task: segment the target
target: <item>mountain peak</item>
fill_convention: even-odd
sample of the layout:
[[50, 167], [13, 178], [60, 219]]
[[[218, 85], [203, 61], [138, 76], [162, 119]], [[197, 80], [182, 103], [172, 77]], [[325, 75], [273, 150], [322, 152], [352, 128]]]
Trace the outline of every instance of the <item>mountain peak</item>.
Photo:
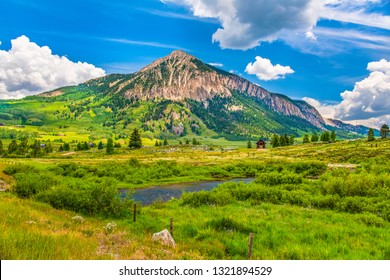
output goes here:
[[194, 58], [193, 56], [181, 50], [175, 50], [167, 57], [175, 57], [182, 58], [189, 57]]

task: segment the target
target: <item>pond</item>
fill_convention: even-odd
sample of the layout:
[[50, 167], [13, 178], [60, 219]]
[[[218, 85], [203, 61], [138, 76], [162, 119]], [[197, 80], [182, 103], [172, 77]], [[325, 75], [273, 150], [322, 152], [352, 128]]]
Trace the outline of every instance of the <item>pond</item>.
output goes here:
[[[172, 198], [180, 198], [183, 192], [195, 192], [203, 190], [209, 191], [215, 188], [220, 184], [227, 182], [239, 182], [248, 183], [252, 182], [256, 178], [240, 178], [236, 179], [225, 180], [215, 181], [209, 181], [186, 183], [174, 184], [170, 185], [160, 186], [154, 186], [135, 190], [132, 198], [137, 202], [143, 205], [148, 205], [152, 204], [155, 200], [160, 199], [164, 202], [168, 201]], [[123, 196], [126, 194], [127, 190], [119, 190]]]

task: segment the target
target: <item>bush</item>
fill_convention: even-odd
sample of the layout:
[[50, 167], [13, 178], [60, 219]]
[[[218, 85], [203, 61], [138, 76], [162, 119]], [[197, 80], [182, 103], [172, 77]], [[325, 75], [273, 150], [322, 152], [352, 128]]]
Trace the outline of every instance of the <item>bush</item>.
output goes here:
[[55, 179], [51, 176], [45, 175], [25, 173], [18, 173], [15, 175], [16, 183], [13, 189], [16, 193], [18, 197], [25, 198], [33, 197], [32, 196], [48, 189], [57, 183]]

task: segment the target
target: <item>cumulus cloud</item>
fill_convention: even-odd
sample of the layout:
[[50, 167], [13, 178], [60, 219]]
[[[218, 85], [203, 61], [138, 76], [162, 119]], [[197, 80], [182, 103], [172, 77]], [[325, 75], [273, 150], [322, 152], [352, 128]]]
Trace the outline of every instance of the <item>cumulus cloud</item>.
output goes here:
[[336, 118], [345, 121], [363, 123], [376, 123], [379, 127], [379, 124], [387, 122], [390, 118], [390, 62], [385, 59], [378, 61], [368, 63], [367, 70], [371, 72], [368, 77], [356, 83], [352, 91], [344, 91], [341, 95], [342, 100], [339, 104], [331, 105], [322, 104], [318, 101], [310, 98], [304, 98], [304, 100], [318, 109], [320, 113], [327, 117]]
[[256, 47], [262, 42], [271, 41], [278, 39], [284, 39], [293, 33], [306, 35], [307, 40], [314, 40], [315, 36], [312, 31], [319, 20], [328, 19], [390, 30], [390, 16], [370, 12], [370, 8], [374, 5], [380, 5], [381, 0], [352, 0], [348, 1], [340, 0], [250, 0], [243, 1], [235, 0], [163, 0], [164, 4], [170, 2], [185, 6], [192, 11], [193, 15], [202, 18], [212, 18], [218, 20], [221, 26], [212, 36], [212, 42], [218, 42], [221, 48], [238, 49], [244, 50]]
[[259, 56], [256, 56], [256, 61], [248, 64], [245, 70], [246, 73], [255, 75], [261, 80], [267, 81], [271, 80], [275, 80], [283, 78], [288, 74], [290, 74], [294, 73], [294, 70], [289, 66], [282, 66], [279, 64], [273, 65], [269, 59], [263, 58]]
[[54, 55], [48, 46], [41, 47], [31, 41], [25, 35], [11, 41], [13, 47], [8, 51], [0, 50], [0, 99], [7, 99], [22, 98], [29, 95], [32, 95], [64, 86], [78, 84], [87, 80], [105, 75], [105, 71], [90, 64], [79, 62], [73, 62], [63, 56]]

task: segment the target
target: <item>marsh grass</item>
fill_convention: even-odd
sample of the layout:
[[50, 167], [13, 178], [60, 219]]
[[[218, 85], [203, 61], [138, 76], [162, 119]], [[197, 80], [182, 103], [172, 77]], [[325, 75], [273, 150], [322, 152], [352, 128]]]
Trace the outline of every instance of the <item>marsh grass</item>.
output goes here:
[[[13, 193], [0, 193], [0, 258], [6, 259], [246, 259], [249, 233], [254, 232], [253, 259], [390, 259], [390, 237], [389, 208], [390, 202], [389, 153], [390, 141], [382, 141], [372, 147], [362, 140], [342, 143], [301, 145], [262, 151], [239, 149], [231, 152], [209, 151], [194, 151], [188, 146], [177, 150], [163, 149], [143, 149], [126, 154], [109, 157], [104, 155], [88, 158], [87, 153], [78, 153], [69, 159], [57, 158], [0, 160], [0, 168], [5, 171], [1, 176], [13, 184]], [[226, 183], [209, 192], [187, 193], [180, 199], [175, 199], [166, 203], [158, 202], [146, 207], [137, 206], [137, 223], [132, 220], [132, 203], [122, 208], [115, 189], [125, 187], [132, 188], [159, 184], [220, 178], [246, 176], [257, 177], [252, 184]], [[175, 249], [150, 242], [152, 234], [169, 227], [170, 216], [174, 218], [174, 238], [177, 245]], [[107, 232], [104, 228], [109, 223], [116, 223], [115, 231]], [[72, 217], [82, 214], [84, 222], [73, 222]], [[338, 163], [339, 167], [327, 168], [327, 163]], [[49, 204], [61, 210], [53, 209]]]

